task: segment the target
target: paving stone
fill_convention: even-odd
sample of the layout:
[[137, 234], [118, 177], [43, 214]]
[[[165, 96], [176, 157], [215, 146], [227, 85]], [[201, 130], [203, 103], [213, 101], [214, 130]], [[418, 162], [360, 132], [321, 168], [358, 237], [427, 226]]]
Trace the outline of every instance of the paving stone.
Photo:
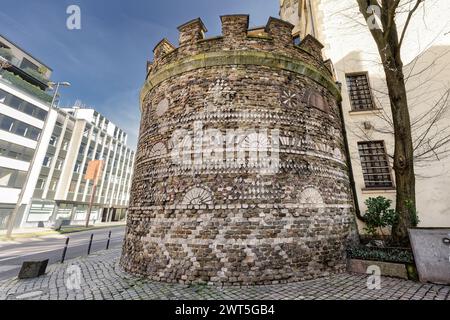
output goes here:
[[[382, 277], [381, 282], [382, 290], [367, 290], [365, 275], [344, 273], [332, 274], [326, 277], [313, 280], [284, 284], [253, 286], [215, 286], [170, 284], [157, 282], [125, 273], [119, 266], [121, 249], [100, 252], [98, 255], [80, 258], [56, 266], [41, 279], [33, 279], [23, 280], [11, 279], [0, 281], [0, 300], [13, 300], [18, 296], [42, 290], [42, 295], [31, 298], [38, 300], [132, 300], [161, 300], [175, 299], [196, 300], [200, 299], [209, 300], [225, 300], [229, 299], [252, 300], [283, 299], [288, 300], [342, 300], [346, 299], [359, 300], [450, 300], [450, 286], [423, 284], [401, 279]], [[67, 267], [75, 264], [80, 266], [82, 280], [80, 284], [81, 290], [73, 290], [67, 288], [64, 280], [68, 278]], [[61, 278], [64, 281], [54, 281]]]

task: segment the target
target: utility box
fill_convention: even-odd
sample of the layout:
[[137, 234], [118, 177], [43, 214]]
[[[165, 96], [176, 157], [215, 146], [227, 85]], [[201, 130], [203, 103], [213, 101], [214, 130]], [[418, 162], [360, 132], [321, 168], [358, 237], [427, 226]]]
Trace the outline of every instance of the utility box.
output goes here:
[[413, 228], [409, 230], [409, 234], [415, 261], [419, 276], [420, 281], [424, 283], [428, 282], [438, 284], [450, 284], [450, 228]]

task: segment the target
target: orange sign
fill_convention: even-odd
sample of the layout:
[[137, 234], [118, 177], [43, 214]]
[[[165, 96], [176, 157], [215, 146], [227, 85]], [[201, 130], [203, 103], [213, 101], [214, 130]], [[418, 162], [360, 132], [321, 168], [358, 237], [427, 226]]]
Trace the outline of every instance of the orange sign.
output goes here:
[[96, 182], [97, 182], [100, 177], [102, 173], [103, 161], [101, 160], [93, 160], [89, 162], [87, 170], [85, 177], [86, 180], [92, 180]]

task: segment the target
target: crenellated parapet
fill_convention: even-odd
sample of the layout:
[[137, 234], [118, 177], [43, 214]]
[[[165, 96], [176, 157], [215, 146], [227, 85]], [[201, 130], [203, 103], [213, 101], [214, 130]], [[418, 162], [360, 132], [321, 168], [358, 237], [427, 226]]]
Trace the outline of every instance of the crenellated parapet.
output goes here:
[[221, 17], [222, 29], [222, 34], [224, 39], [233, 41], [235, 40], [239, 40], [243, 41], [247, 36], [249, 27], [249, 15], [225, 15]]
[[154, 55], [154, 59], [157, 60], [161, 58], [163, 56], [171, 52], [176, 49], [176, 47], [170, 43], [168, 39], [166, 38], [164, 38], [156, 45], [153, 51]]
[[205, 36], [207, 29], [200, 18], [194, 19], [178, 27], [179, 33], [179, 46], [175, 47], [167, 39], [163, 39], [154, 49], [154, 60], [148, 67], [147, 80], [141, 95], [142, 100], [150, 89], [166, 76], [174, 76], [188, 70], [210, 64], [250, 64], [254, 63], [258, 65], [262, 63], [269, 67], [273, 65], [293, 71], [303, 72], [331, 90], [340, 99], [339, 91], [335, 86], [332, 73], [329, 64], [323, 61], [322, 52], [323, 45], [317, 40], [311, 36], [307, 36], [299, 45], [295, 45], [292, 32], [294, 26], [290, 23], [273, 17], [269, 18], [265, 27], [249, 29], [249, 15], [225, 15], [220, 17], [222, 26], [222, 35], [210, 39]]
[[180, 46], [190, 45], [195, 43], [205, 38], [205, 34], [207, 30], [201, 19], [197, 18], [190, 21], [178, 27], [179, 35], [179, 40]]
[[294, 45], [292, 33], [294, 26], [290, 23], [286, 21], [276, 18], [270, 17], [265, 29], [268, 34], [274, 41], [274, 45], [278, 47], [278, 45], [291, 47]]
[[323, 59], [322, 52], [322, 50], [324, 47], [317, 39], [312, 36], [308, 34], [301, 42], [299, 46], [299, 47], [308, 52], [312, 55], [318, 59]]

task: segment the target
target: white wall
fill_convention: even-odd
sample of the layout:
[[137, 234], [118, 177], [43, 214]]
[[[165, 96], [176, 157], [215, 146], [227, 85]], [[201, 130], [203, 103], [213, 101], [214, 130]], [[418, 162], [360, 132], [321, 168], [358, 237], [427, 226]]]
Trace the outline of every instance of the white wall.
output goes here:
[[[366, 191], [357, 146], [357, 141], [374, 140], [385, 140], [389, 154], [393, 155], [393, 134], [379, 132], [390, 129], [383, 117], [390, 116], [390, 107], [383, 68], [380, 62], [378, 50], [365, 22], [358, 10], [356, 0], [315, 0], [317, 12], [315, 12], [318, 25], [318, 38], [324, 45], [324, 59], [331, 58], [334, 64], [338, 80], [343, 84], [343, 109], [348, 135], [352, 164], [361, 211], [365, 211], [364, 201], [368, 198], [380, 195], [395, 200], [395, 190]], [[448, 16], [450, 9], [450, 1], [444, 0], [425, 1], [425, 11], [420, 10], [413, 18], [405, 38], [402, 53], [406, 76], [412, 75], [407, 82], [408, 97], [412, 121], [429, 112], [446, 90], [450, 89], [450, 20]], [[417, 204], [421, 226], [450, 227], [450, 157], [441, 157], [428, 162], [416, 162], [417, 196]], [[377, 111], [352, 113], [347, 89], [345, 73], [368, 71], [376, 105], [382, 109]], [[444, 115], [442, 124], [432, 130], [436, 133], [449, 134], [450, 117], [448, 110]], [[376, 130], [362, 130], [364, 121], [369, 121]], [[399, 30], [403, 28], [406, 15], [398, 15]], [[413, 134], [417, 137], [420, 133], [420, 128], [413, 128]], [[425, 118], [422, 123], [428, 123]]]
[[22, 204], [27, 204], [31, 201], [40, 173], [47, 150], [53, 131], [56, 121], [58, 112], [55, 110], [50, 110], [50, 111], [47, 117], [47, 122], [45, 127], [41, 134], [41, 139], [40, 143], [37, 148], [33, 164], [28, 179], [26, 183], [26, 187], [24, 192]]
[[[354, 4], [354, 0], [333, 1], [329, 0], [321, 0], [319, 7], [322, 27], [319, 39], [325, 44], [324, 54], [334, 62], [338, 80], [343, 83], [343, 105], [356, 184], [361, 210], [365, 211], [364, 201], [369, 197], [381, 195], [395, 200], [395, 192], [389, 190], [373, 192], [363, 191], [364, 184], [357, 146], [357, 141], [372, 140], [385, 140], [389, 154], [393, 155], [393, 135], [385, 134], [376, 131], [390, 128], [382, 118], [386, 114], [391, 115], [384, 73], [375, 44], [367, 28], [357, 25], [352, 18], [361, 16]], [[450, 52], [450, 23], [448, 17], [450, 10], [450, 1], [440, 0], [426, 4], [425, 14], [420, 10], [413, 19], [403, 45], [402, 55], [405, 65], [405, 75], [415, 75], [408, 80], [407, 85], [411, 116], [413, 120], [430, 110], [443, 93], [450, 88]], [[416, 163], [417, 189], [417, 205], [422, 227], [450, 226], [450, 158], [441, 158], [430, 162]], [[345, 73], [368, 71], [376, 104], [385, 111], [352, 114], [346, 84]], [[376, 130], [361, 130], [363, 121], [370, 121]], [[405, 17], [399, 16], [400, 28]], [[413, 129], [413, 134], [418, 135], [419, 129]], [[347, 9], [353, 6], [354, 11]], [[417, 61], [411, 62], [419, 56]]]

